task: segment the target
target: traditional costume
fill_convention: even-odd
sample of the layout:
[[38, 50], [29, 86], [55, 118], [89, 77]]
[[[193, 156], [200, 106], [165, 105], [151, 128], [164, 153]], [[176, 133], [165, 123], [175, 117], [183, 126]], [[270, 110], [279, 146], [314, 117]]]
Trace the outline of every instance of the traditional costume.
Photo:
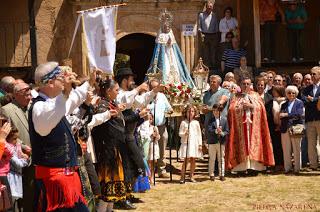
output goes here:
[[[264, 104], [261, 99], [261, 97], [255, 92], [251, 91], [248, 93], [236, 94], [232, 100], [231, 100], [229, 109], [228, 118], [230, 129], [230, 136], [226, 146], [226, 168], [231, 169], [234, 171], [244, 171], [248, 169], [257, 170], [264, 170], [266, 166], [274, 166], [274, 161], [273, 152]], [[253, 109], [249, 110], [244, 110], [243, 106], [243, 102], [249, 100], [252, 105], [253, 103]]]
[[[131, 186], [125, 184], [125, 170], [127, 166], [127, 153], [125, 144], [124, 125], [123, 115], [120, 113], [117, 117], [113, 117], [109, 120], [100, 125], [93, 128], [92, 131], [92, 136], [96, 150], [97, 164], [96, 166], [100, 184], [101, 186], [102, 197], [101, 197], [104, 201], [111, 202], [120, 201], [126, 199], [126, 195], [131, 192]], [[106, 99], [102, 99], [99, 104], [97, 108], [97, 113], [102, 113], [109, 109], [109, 103], [114, 104], [114, 102], [110, 102]]]
[[[32, 162], [35, 166], [35, 211], [48, 211], [63, 210], [88, 211], [85, 198], [82, 194], [82, 188], [78, 172], [77, 153], [77, 144], [74, 138], [69, 124], [65, 116], [71, 112], [81, 104], [86, 98], [87, 92], [89, 88], [89, 84], [87, 82], [71, 91], [67, 100], [62, 93], [55, 98], [51, 98], [40, 92], [38, 96], [32, 102], [29, 111], [29, 123], [30, 137], [32, 148]], [[53, 79], [62, 72], [57, 66], [54, 70], [42, 77], [41, 82], [45, 84], [48, 80]]]

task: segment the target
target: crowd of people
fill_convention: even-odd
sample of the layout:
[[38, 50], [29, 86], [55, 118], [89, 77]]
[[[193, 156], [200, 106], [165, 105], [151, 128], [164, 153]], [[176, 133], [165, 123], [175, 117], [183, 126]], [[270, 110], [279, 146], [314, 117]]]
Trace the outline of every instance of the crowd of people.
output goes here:
[[[121, 68], [114, 79], [101, 79], [94, 70], [89, 78], [76, 86], [75, 74], [63, 72], [57, 62], [49, 62], [38, 66], [35, 73], [35, 81], [38, 86], [35, 90], [20, 79], [15, 79], [9, 76], [3, 77], [0, 85], [4, 94], [2, 98], [0, 142], [1, 147], [0, 176], [1, 184], [6, 186], [11, 204], [15, 209], [33, 207], [51, 211], [61, 208], [72, 208], [78, 211], [94, 210], [103, 211], [110, 211], [114, 208], [134, 209], [132, 202], [140, 202], [131, 193], [149, 190], [157, 170], [159, 177], [166, 177], [165, 151], [168, 137], [166, 126], [166, 113], [172, 112], [172, 108], [166, 97], [162, 92], [164, 87], [156, 78], [138, 86], [134, 84], [134, 74], [130, 68]], [[180, 142], [179, 157], [182, 161], [180, 184], [186, 181], [186, 166], [190, 161], [190, 182], [197, 182], [194, 174], [196, 165], [196, 160], [203, 157], [203, 149], [207, 144], [209, 157], [208, 175], [210, 180], [215, 181], [217, 172], [220, 180], [225, 181], [225, 173], [246, 175], [253, 172], [266, 170], [288, 174], [299, 174], [302, 167], [309, 167], [305, 171], [314, 171], [318, 169], [318, 160], [317, 145], [319, 133], [320, 109], [319, 95], [320, 67], [316, 66], [303, 77], [301, 73], [295, 73], [291, 79], [288, 75], [278, 75], [272, 70], [266, 70], [254, 78], [254, 74], [240, 68], [226, 74], [224, 80], [218, 75], [211, 75], [201, 108], [190, 105], [185, 109], [179, 130]], [[204, 115], [204, 122], [197, 118], [198, 110]], [[218, 168], [215, 162], [217, 158]]]
[[[33, 87], [22, 80], [7, 76], [1, 78], [0, 149], [0, 172], [1, 192], [8, 198], [3, 198], [3, 210], [16, 211], [111, 211], [115, 208], [124, 209], [134, 209], [141, 200], [134, 197], [133, 193], [149, 190], [157, 173], [159, 178], [168, 178], [165, 156], [168, 139], [166, 114], [172, 113], [173, 109], [163, 91], [165, 87], [158, 79], [150, 79], [140, 85], [135, 85], [134, 79], [135, 75], [130, 68], [119, 68], [113, 78], [103, 76], [99, 70], [92, 70], [89, 77], [77, 77], [75, 73], [66, 71], [56, 62], [49, 62], [39, 65], [35, 71]], [[310, 74], [295, 73], [291, 78], [288, 74], [278, 75], [276, 70], [268, 69], [259, 73], [247, 65], [246, 50], [240, 47], [238, 23], [232, 16], [232, 8], [228, 7], [224, 12], [225, 17], [219, 23], [213, 11], [214, 3], [210, 0], [206, 6], [206, 11], [199, 14], [199, 29], [202, 40], [205, 45], [204, 62], [211, 68], [217, 68], [220, 64], [219, 70], [209, 77], [207, 90], [204, 94], [201, 107], [190, 104], [185, 108], [178, 132], [180, 145], [178, 156], [182, 161], [180, 183], [186, 183], [187, 164], [190, 163], [190, 181], [196, 183], [195, 171], [197, 159], [202, 158], [207, 147], [209, 156], [208, 179], [214, 182], [217, 177], [222, 181], [226, 181], [226, 173], [245, 175], [267, 170], [271, 172], [290, 174], [298, 174], [304, 166], [306, 171], [318, 171], [318, 159], [317, 144], [320, 131], [320, 66], [312, 68]], [[174, 48], [175, 60], [182, 60], [172, 31], [168, 25], [164, 25], [163, 37], [158, 36], [156, 48], [160, 56], [154, 55], [156, 63], [159, 57], [166, 59], [167, 49]], [[176, 63], [175, 67], [167, 66], [164, 80], [175, 81], [183, 79], [190, 82], [190, 86], [194, 89], [193, 81], [185, 66]], [[306, 20], [306, 15], [302, 10], [297, 22], [291, 21], [290, 17], [295, 17], [293, 10], [286, 13], [289, 24], [297, 24], [291, 32], [295, 39], [299, 39], [299, 28]], [[296, 46], [294, 58], [302, 59], [300, 47]], [[265, 27], [270, 24], [267, 20]]]
[[[204, 63], [211, 69], [218, 69], [230, 71], [237, 67], [238, 60], [233, 59], [246, 55], [246, 46], [248, 45], [248, 41], [244, 42], [240, 46], [240, 27], [231, 7], [226, 7], [223, 12], [223, 17], [219, 20], [217, 13], [215, 10], [215, 0], [208, 0], [206, 4], [206, 9], [199, 14], [198, 23], [198, 30], [202, 48], [201, 55], [204, 59]], [[295, 63], [304, 61], [303, 41], [305, 25], [308, 19], [308, 15], [303, 3], [300, 1], [288, 1], [282, 4], [286, 7], [285, 11], [278, 0], [259, 0], [259, 10], [261, 37], [262, 61], [268, 63], [273, 63], [277, 62], [276, 52], [276, 46], [278, 41], [276, 31], [278, 25], [282, 25], [286, 26], [287, 35], [288, 41], [287, 45], [290, 51], [291, 62]]]

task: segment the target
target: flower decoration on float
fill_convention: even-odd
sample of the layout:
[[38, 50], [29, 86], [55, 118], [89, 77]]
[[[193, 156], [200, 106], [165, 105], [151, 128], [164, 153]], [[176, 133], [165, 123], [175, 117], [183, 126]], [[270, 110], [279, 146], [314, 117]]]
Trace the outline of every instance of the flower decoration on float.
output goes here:
[[191, 101], [192, 99], [192, 90], [187, 84], [181, 83], [176, 84], [172, 83], [166, 86], [164, 92], [166, 96], [169, 100], [172, 105], [177, 104], [185, 104]]

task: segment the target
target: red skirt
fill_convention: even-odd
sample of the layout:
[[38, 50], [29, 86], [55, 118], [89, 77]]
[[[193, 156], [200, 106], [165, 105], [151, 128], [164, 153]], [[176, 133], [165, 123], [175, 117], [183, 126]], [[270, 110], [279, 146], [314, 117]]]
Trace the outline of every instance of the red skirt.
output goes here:
[[46, 211], [53, 211], [59, 208], [73, 208], [76, 203], [82, 203], [86, 204], [86, 200], [82, 194], [82, 189], [80, 179], [77, 171], [66, 174], [65, 172], [65, 168], [53, 168], [41, 166], [35, 166], [35, 176], [36, 180], [41, 180], [44, 185], [44, 189], [40, 189], [39, 197], [36, 201], [38, 202], [36, 211], [43, 211], [43, 206], [44, 208], [43, 201], [46, 197]]

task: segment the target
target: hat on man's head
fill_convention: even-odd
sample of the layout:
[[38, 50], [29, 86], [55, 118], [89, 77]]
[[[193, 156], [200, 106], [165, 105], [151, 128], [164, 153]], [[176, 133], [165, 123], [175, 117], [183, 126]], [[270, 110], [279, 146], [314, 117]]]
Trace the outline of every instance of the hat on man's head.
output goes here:
[[136, 77], [136, 73], [135, 75], [132, 70], [130, 69], [132, 68], [121, 68], [119, 69], [118, 70], [116, 75], [116, 79], [117, 78], [125, 76], [131, 76]]

